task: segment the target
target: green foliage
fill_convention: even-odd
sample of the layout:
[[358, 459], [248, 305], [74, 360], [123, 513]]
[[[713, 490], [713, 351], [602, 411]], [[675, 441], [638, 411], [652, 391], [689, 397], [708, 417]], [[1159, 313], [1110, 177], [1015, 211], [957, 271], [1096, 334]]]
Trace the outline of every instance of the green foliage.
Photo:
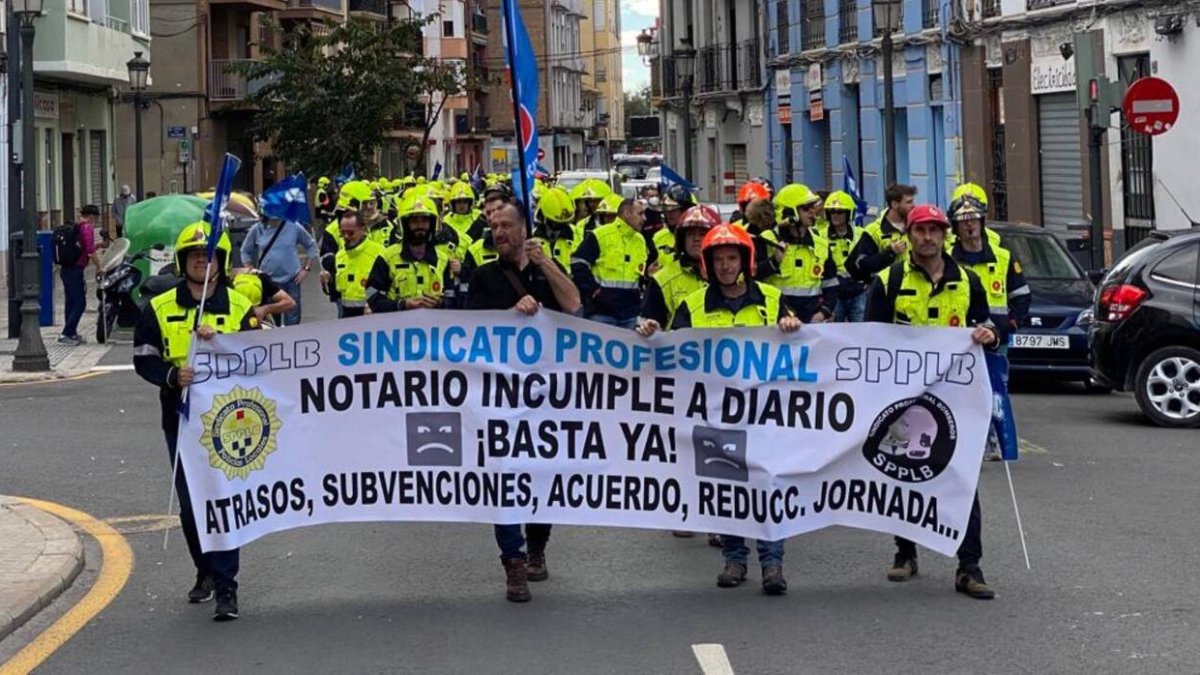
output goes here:
[[396, 127], [406, 110], [421, 109], [426, 135], [441, 106], [429, 103], [462, 93], [464, 76], [456, 64], [422, 56], [422, 27], [435, 17], [382, 23], [354, 18], [342, 24], [315, 25], [303, 22], [289, 28], [279, 49], [265, 47], [262, 61], [240, 63], [230, 69], [255, 84], [245, 101], [256, 109], [250, 130], [256, 140], [272, 142], [273, 152], [292, 169], [303, 171], [309, 176], [332, 175], [351, 162], [360, 175], [375, 175], [375, 153], [383, 144], [387, 131]]

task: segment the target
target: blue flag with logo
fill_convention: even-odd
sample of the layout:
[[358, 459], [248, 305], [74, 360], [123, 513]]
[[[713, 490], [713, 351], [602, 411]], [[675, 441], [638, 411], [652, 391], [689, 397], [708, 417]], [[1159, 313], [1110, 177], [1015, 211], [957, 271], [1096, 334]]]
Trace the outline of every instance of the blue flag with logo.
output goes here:
[[1006, 460], [1016, 460], [1018, 456], [1018, 448], [1019, 442], [1015, 422], [1014, 412], [1008, 390], [1008, 360], [1005, 355], [985, 350], [985, 357], [993, 394], [992, 420], [990, 438], [993, 433], [998, 443], [1002, 458]]
[[438, 161], [435, 165], [431, 178], [431, 180], [438, 180], [438, 179], [443, 168], [442, 164]]
[[261, 201], [263, 214], [270, 218], [296, 222], [303, 225], [309, 225], [311, 218], [307, 197], [308, 183], [303, 174], [296, 174], [276, 183], [261, 195]]
[[241, 160], [228, 152], [225, 156], [213, 198], [204, 213], [204, 221], [210, 224], [210, 234], [207, 244], [206, 254], [208, 261], [212, 261], [214, 257], [216, 248], [224, 228], [224, 212], [232, 193], [233, 181], [241, 165]]
[[663, 162], [660, 166], [662, 182], [667, 188], [673, 185], [682, 185], [690, 192], [695, 193], [698, 189], [695, 185], [683, 177]]
[[514, 189], [520, 193], [524, 203], [529, 226], [533, 224], [533, 207], [530, 193], [534, 185], [539, 143], [537, 123], [537, 104], [539, 96], [539, 72], [534, 50], [519, 10], [517, 0], [502, 0], [502, 13], [504, 21], [505, 64], [508, 70], [515, 115], [514, 123], [520, 160], [519, 181], [514, 181]]
[[843, 179], [843, 190], [849, 194], [856, 204], [855, 222], [858, 226], [862, 224], [867, 213], [868, 205], [859, 192], [856, 179], [852, 168], [847, 157], [843, 155], [844, 174]]

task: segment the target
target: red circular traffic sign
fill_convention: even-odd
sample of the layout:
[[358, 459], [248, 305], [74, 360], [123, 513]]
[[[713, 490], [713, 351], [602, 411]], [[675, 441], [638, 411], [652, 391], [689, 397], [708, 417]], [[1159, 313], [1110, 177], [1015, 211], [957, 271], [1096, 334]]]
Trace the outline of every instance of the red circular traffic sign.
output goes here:
[[1155, 77], [1144, 77], [1130, 84], [1123, 99], [1123, 112], [1131, 130], [1150, 135], [1158, 135], [1170, 130], [1178, 119], [1179, 111], [1179, 98], [1173, 87], [1165, 80]]
[[540, 161], [544, 160], [545, 156], [545, 150], [542, 148], [538, 148], [537, 155], [537, 160]]

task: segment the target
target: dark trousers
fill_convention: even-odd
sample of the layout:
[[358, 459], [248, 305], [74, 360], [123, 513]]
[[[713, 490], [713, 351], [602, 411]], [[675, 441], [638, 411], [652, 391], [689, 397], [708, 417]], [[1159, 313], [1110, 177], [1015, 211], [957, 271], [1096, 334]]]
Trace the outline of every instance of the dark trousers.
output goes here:
[[60, 267], [60, 276], [64, 289], [64, 326], [62, 335], [66, 337], [76, 337], [78, 333], [78, 326], [86, 308], [86, 285], [84, 279], [85, 268], [73, 266]]
[[[180, 516], [183, 533], [194, 565], [198, 573], [202, 573], [212, 578], [217, 591], [228, 590], [236, 591], [238, 586], [236, 579], [239, 570], [240, 558], [239, 549], [203, 553], [200, 545], [196, 521], [184, 472], [184, 466], [180, 462], [175, 482], [180, 508]], [[177, 429], [164, 429], [171, 463], [174, 467], [177, 443]]]
[[[981, 525], [981, 514], [978, 493], [976, 493], [972, 506], [967, 526], [957, 553], [960, 568], [978, 566], [982, 556]], [[901, 537], [895, 537], [898, 553], [904, 556], [912, 558], [916, 558], [916, 546], [914, 542]]]
[[522, 535], [522, 524], [496, 524], [494, 528], [496, 541], [501, 550], [501, 558], [506, 560], [511, 559], [522, 559], [526, 557], [523, 549], [527, 541], [530, 552], [544, 552], [551, 532], [551, 525], [545, 524], [524, 524], [525, 531]]

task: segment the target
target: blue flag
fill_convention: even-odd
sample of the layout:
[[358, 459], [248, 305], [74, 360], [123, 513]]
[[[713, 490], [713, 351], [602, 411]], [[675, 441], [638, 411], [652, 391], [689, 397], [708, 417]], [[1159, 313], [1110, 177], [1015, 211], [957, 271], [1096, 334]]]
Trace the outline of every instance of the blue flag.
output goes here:
[[438, 180], [438, 179], [443, 168], [441, 163], [437, 162], [435, 165], [434, 170], [431, 177], [431, 180]]
[[335, 177], [335, 181], [339, 186], [356, 179], [356, 174], [352, 163], [348, 163], [339, 174]]
[[843, 190], [849, 194], [854, 201], [857, 207], [855, 217], [855, 225], [862, 225], [868, 209], [868, 204], [860, 195], [854, 173], [847, 157], [843, 155], [844, 176], [843, 177]]
[[667, 188], [673, 185], [682, 185], [690, 192], [694, 193], [699, 190], [695, 185], [680, 175], [665, 163], [660, 165], [662, 182]]
[[277, 183], [262, 194], [261, 201], [263, 214], [267, 217], [296, 222], [303, 225], [309, 225], [311, 218], [307, 197], [308, 183], [303, 174], [296, 174]]
[[1005, 355], [985, 350], [985, 357], [992, 389], [993, 402], [991, 430], [989, 437], [994, 434], [998, 442], [1002, 458], [1006, 460], [1016, 460], [1018, 456], [1018, 438], [1013, 409], [1007, 386], [1008, 359]]
[[224, 212], [232, 193], [234, 178], [241, 165], [241, 160], [228, 152], [225, 156], [213, 198], [204, 213], [204, 221], [210, 224], [210, 234], [207, 244], [206, 253], [208, 261], [212, 261], [214, 257], [216, 248], [224, 227]]
[[539, 96], [539, 72], [533, 47], [515, 0], [502, 0], [502, 12], [504, 23], [505, 64], [508, 69], [515, 116], [514, 123], [520, 160], [519, 181], [514, 181], [514, 188], [520, 187], [529, 226], [533, 224], [533, 206], [530, 194], [534, 185], [539, 143], [537, 123], [537, 104]]

